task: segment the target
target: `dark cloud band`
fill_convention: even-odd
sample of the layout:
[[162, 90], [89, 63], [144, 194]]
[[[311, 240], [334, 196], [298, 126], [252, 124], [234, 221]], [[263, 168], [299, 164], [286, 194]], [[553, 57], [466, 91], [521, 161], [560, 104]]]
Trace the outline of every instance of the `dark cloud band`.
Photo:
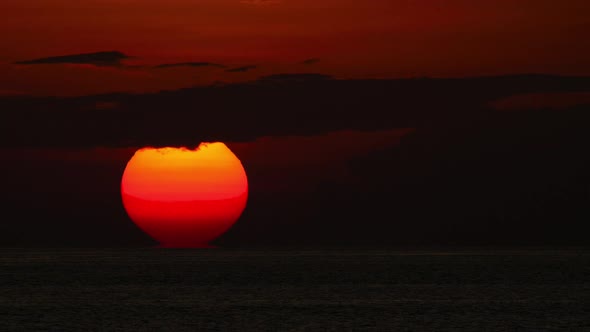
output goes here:
[[118, 51], [107, 51], [103, 52], [87, 53], [69, 55], [57, 56], [41, 58], [30, 60], [20, 61], [13, 63], [19, 65], [28, 65], [51, 64], [89, 64], [99, 66], [117, 66], [121, 65], [121, 61], [130, 58], [130, 57], [123, 53]]
[[253, 65], [247, 65], [249, 66], [245, 66], [233, 68], [227, 69], [226, 72], [230, 72], [234, 73], [239, 72], [246, 72], [252, 70], [257, 69], [257, 66]]
[[590, 77], [537, 76], [533, 75], [448, 79], [346, 80], [328, 79], [322, 74], [277, 74], [252, 82], [192, 88], [143, 94], [117, 94], [67, 98], [42, 98], [12, 97], [0, 98], [0, 144], [4, 147], [43, 147], [136, 146], [197, 145], [202, 141], [248, 141], [262, 136], [285, 135], [313, 135], [340, 130], [386, 130], [396, 128], [417, 128], [437, 126], [453, 127], [478, 119], [483, 122], [493, 111], [488, 106], [491, 101], [515, 94], [554, 91], [590, 91]]
[[182, 63], [173, 63], [161, 64], [154, 67], [157, 68], [165, 68], [184, 67], [210, 67], [219, 68], [223, 68], [227, 67], [221, 64], [206, 62], [184, 62]]

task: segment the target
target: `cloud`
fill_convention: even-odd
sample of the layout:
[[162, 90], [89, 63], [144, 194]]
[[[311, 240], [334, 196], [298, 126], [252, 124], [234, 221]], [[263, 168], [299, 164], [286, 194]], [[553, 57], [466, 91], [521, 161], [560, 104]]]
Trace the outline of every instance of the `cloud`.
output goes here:
[[241, 0], [240, 3], [248, 5], [259, 6], [264, 6], [280, 4], [283, 1], [279, 0]]
[[97, 110], [116, 110], [120, 108], [120, 104], [118, 102], [102, 101], [96, 101], [94, 109]]
[[539, 109], [546, 109], [561, 110], [580, 105], [590, 105], [590, 94], [589, 90], [584, 92], [547, 93], [534, 93], [514, 95], [491, 102], [489, 106], [493, 109], [501, 111], [519, 111]]
[[318, 80], [322, 80], [333, 79], [333, 77], [329, 75], [317, 73], [284, 73], [280, 74], [276, 74], [259, 77], [259, 81], [303, 81]]
[[245, 66], [239, 67], [227, 69], [226, 72], [245, 72], [256, 69], [258, 67], [255, 65], [249, 65]]
[[291, 192], [311, 189], [319, 183], [327, 180], [342, 181], [350, 176], [347, 166], [347, 162], [370, 153], [397, 146], [403, 137], [412, 132], [412, 129], [393, 129], [381, 131], [361, 131], [345, 130], [307, 136], [264, 136], [250, 142], [226, 143], [246, 165], [257, 170], [259, 176], [253, 174], [251, 180], [256, 182], [257, 188], [263, 187], [265, 191], [284, 191]]
[[319, 62], [321, 60], [318, 58], [310, 58], [305, 60], [304, 60], [300, 62], [300, 64], [307, 65], [311, 65]]
[[515, 76], [453, 79], [401, 79], [389, 80], [367, 79], [326, 79], [320, 74], [276, 74], [254, 81], [213, 86], [204, 86], [142, 94], [124, 93], [65, 98], [38, 97], [0, 98], [0, 143], [0, 147], [83, 147], [106, 146], [117, 147], [140, 146], [197, 146], [203, 141], [248, 142], [264, 136], [296, 136], [319, 135], [340, 130], [370, 131], [437, 126], [458, 126], [479, 117], [491, 117], [488, 103], [503, 97], [517, 94], [550, 91], [560, 92], [585, 91], [590, 83], [590, 77]]
[[184, 62], [182, 63], [173, 63], [161, 64], [154, 67], [157, 68], [164, 68], [183, 67], [210, 67], [221, 68], [225, 68], [227, 67], [221, 64], [205, 62]]
[[14, 64], [21, 65], [55, 64], [86, 64], [98, 66], [122, 66], [121, 61], [130, 58], [130, 57], [119, 51], [107, 51], [103, 52], [87, 53], [68, 55], [47, 57], [29, 60], [14, 62]]

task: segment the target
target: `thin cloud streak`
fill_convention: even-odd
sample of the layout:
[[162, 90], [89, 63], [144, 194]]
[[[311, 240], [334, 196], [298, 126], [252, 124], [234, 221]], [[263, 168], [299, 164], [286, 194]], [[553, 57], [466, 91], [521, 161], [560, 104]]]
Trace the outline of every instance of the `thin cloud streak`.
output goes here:
[[185, 62], [181, 63], [169, 63], [157, 65], [153, 68], [165, 68], [184, 67], [209, 67], [222, 68], [226, 68], [226, 66], [221, 64], [206, 62]]
[[309, 58], [311, 59], [307, 59], [300, 62], [299, 64], [308, 65], [316, 64], [316, 63], [320, 62], [320, 59], [318, 58]]
[[233, 68], [227, 69], [226, 72], [230, 72], [234, 73], [239, 72], [245, 72], [259, 68], [255, 65], [247, 65], [249, 66], [245, 66]]
[[102, 52], [86, 53], [56, 56], [47, 57], [14, 62], [13, 64], [20, 65], [30, 65], [53, 64], [85, 64], [97, 66], [108, 66], [115, 67], [122, 66], [122, 61], [131, 57], [119, 51], [104, 51]]

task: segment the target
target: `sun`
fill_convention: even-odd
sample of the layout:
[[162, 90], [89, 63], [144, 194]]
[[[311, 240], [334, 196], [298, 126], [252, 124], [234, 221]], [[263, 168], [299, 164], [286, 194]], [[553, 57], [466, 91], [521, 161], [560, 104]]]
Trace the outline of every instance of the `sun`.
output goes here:
[[248, 183], [245, 171], [240, 161], [223, 142], [203, 143], [193, 150], [185, 148], [144, 148], [137, 151], [129, 161], [122, 176], [121, 191], [123, 204], [130, 218], [144, 231], [164, 247], [206, 247], [213, 240], [225, 232], [238, 220], [246, 206], [248, 195]]

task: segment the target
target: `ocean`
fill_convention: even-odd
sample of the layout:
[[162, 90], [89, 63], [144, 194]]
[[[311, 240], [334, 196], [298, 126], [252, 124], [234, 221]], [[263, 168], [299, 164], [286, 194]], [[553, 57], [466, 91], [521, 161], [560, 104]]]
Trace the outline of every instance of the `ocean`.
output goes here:
[[378, 249], [165, 249], [161, 248], [129, 249], [18, 249], [0, 249], [0, 331], [461, 331], [590, 331], [590, 249], [544, 249], [410, 250]]

